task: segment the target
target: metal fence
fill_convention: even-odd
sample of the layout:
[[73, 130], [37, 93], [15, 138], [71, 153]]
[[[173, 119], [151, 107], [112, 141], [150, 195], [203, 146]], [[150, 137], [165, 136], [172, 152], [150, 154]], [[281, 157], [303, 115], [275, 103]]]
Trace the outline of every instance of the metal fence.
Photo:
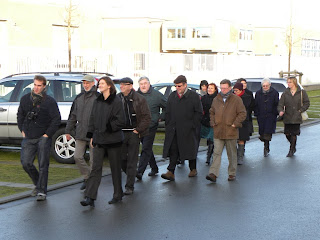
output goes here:
[[[279, 72], [287, 70], [287, 56], [262, 56], [228, 55], [196, 54], [153, 53], [129, 52], [105, 52], [100, 53], [95, 56], [90, 55], [74, 56], [72, 60], [72, 71], [97, 72], [106, 72], [118, 77], [129, 76], [135, 80], [144, 75], [148, 76], [152, 83], [159, 82], [172, 82], [176, 76], [181, 74], [185, 75], [190, 83], [199, 83], [200, 80], [207, 79], [208, 81], [217, 83], [224, 78], [231, 79], [242, 77], [279, 77]], [[0, 58], [0, 78], [15, 73], [49, 71], [68, 71], [68, 60], [66, 57], [36, 56], [30, 55], [28, 56], [11, 56], [7, 58]], [[313, 84], [320, 83], [318, 78], [317, 69], [320, 64], [320, 58], [294, 57], [291, 63], [292, 69], [295, 69], [303, 73], [302, 84]]]

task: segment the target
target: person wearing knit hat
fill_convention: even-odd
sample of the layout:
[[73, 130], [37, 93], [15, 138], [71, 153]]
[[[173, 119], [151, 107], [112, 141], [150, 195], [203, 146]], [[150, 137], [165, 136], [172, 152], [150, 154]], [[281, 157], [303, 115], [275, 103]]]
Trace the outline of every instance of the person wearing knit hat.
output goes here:
[[242, 127], [239, 128], [239, 135], [237, 149], [237, 162], [238, 166], [243, 164], [244, 150], [245, 146], [245, 142], [249, 140], [250, 138], [250, 133], [249, 114], [251, 114], [250, 108], [251, 109], [253, 108], [252, 104], [254, 104], [250, 95], [243, 88], [243, 84], [239, 82], [238, 82], [234, 85], [233, 89], [234, 93], [235, 94], [241, 98], [244, 105], [246, 109], [246, 114], [247, 112], [246, 118], [242, 123]]
[[171, 181], [175, 180], [174, 172], [177, 164], [178, 159], [183, 160], [189, 160], [189, 166], [190, 170], [189, 177], [194, 177], [197, 175], [196, 162], [200, 132], [200, 123], [202, 116], [203, 110], [199, 95], [195, 92], [188, 89], [186, 76], [180, 75], [173, 81], [177, 90], [171, 93], [168, 98], [165, 116], [165, 137], [163, 151], [163, 157], [165, 158], [169, 157], [170, 160], [167, 173], [161, 175], [162, 178]]

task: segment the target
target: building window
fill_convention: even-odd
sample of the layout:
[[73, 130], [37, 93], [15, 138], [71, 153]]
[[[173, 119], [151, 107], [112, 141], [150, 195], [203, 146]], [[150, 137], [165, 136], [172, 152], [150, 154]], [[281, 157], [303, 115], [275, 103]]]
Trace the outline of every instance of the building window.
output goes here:
[[145, 70], [145, 54], [143, 53], [135, 53], [134, 56], [134, 69], [137, 70]]
[[239, 34], [239, 40], [251, 40], [249, 41], [253, 40], [253, 32], [252, 30], [248, 30], [240, 29]]
[[186, 29], [184, 28], [168, 28], [167, 31], [167, 38], [186, 38]]
[[320, 57], [320, 40], [310, 39], [303, 39], [302, 42], [301, 50], [301, 54], [302, 56], [313, 57]]
[[184, 71], [193, 71], [193, 55], [184, 55]]
[[193, 28], [192, 34], [192, 38], [211, 38], [211, 28], [206, 28], [202, 27], [204, 28]]
[[201, 56], [200, 54], [198, 65], [198, 71], [213, 71], [213, 56], [211, 55], [206, 55], [202, 54]]

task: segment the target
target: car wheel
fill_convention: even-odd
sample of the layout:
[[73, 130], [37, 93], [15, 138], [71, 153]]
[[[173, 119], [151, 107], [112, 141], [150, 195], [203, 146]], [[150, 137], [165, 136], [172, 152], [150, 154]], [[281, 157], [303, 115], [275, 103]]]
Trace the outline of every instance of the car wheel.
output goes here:
[[68, 141], [66, 137], [65, 130], [65, 128], [61, 128], [53, 135], [52, 142], [52, 147], [51, 145], [52, 154], [56, 161], [60, 163], [73, 164], [74, 162], [74, 158], [73, 158], [75, 150], [75, 140], [73, 136], [70, 137], [72, 138]]

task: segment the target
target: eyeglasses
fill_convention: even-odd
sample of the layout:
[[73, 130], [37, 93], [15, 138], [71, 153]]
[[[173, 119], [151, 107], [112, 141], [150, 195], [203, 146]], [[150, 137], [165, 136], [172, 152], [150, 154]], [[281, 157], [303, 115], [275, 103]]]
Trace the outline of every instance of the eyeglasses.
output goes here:
[[185, 85], [175, 85], [176, 88], [180, 88], [181, 87]]
[[269, 85], [262, 85], [262, 87], [267, 87], [271, 85]]

